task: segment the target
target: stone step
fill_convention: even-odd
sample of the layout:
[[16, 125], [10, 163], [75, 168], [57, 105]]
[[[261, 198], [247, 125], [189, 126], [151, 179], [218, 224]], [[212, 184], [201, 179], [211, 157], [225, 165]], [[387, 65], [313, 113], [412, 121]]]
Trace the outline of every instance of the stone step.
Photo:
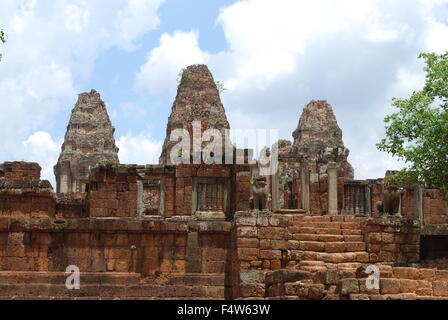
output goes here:
[[368, 263], [369, 261], [369, 254], [363, 250], [358, 252], [348, 252], [338, 253], [316, 252], [304, 252], [303, 256], [306, 258], [302, 260], [311, 260], [322, 261], [330, 263], [347, 263], [351, 262]]
[[[149, 276], [145, 277], [140, 274], [134, 273], [117, 273], [113, 272], [103, 273], [81, 273], [81, 282], [85, 284], [117, 284], [134, 285], [149, 283], [155, 283], [171, 284], [175, 285], [180, 284], [192, 285], [196, 284], [207, 285], [224, 285], [225, 274], [197, 274], [193, 273], [181, 274], [171, 274], [167, 277]], [[0, 271], [0, 284], [64, 284], [69, 274], [62, 272], [49, 272], [15, 271]]]
[[317, 234], [308, 234], [296, 233], [298, 234], [293, 234], [293, 238], [294, 240], [305, 241], [311, 241], [332, 242], [363, 242], [365, 238], [361, 235], [339, 235]]
[[296, 234], [319, 234], [338, 235], [342, 235], [342, 229], [338, 228], [324, 228], [304, 227], [293, 227], [295, 228], [290, 228], [293, 235]]
[[[190, 300], [190, 297], [172, 297], [168, 298], [152, 297], [137, 297], [133, 296], [111, 297], [69, 297], [47, 296], [28, 296], [30, 297], [22, 296], [15, 296], [11, 297], [7, 296], [0, 296], [0, 301], [33, 301], [37, 300], [42, 301], [48, 301], [52, 300], [57, 301], [72, 301], [74, 300], [79, 301], [83, 301], [87, 300], [96, 301], [100, 300], [109, 301], [121, 300], [123, 301], [146, 300], [146, 301], [151, 300]], [[222, 297], [209, 298], [211, 297], [194, 297], [194, 300], [226, 300]]]
[[364, 251], [355, 252], [333, 253], [322, 252], [310, 251], [303, 251], [297, 250], [299, 251], [294, 251], [295, 259], [298, 261], [306, 260], [309, 261], [320, 261], [337, 264], [342, 263], [369, 263], [369, 254]]
[[354, 222], [300, 222], [299, 225], [300, 227], [319, 228], [326, 228], [353, 229], [361, 229], [361, 227], [360, 223]]
[[356, 252], [334, 253], [317, 253], [316, 259], [320, 261], [323, 261], [333, 263], [348, 263], [352, 262], [367, 263], [369, 262], [369, 255], [367, 252], [363, 251], [358, 251], [360, 252]]
[[[64, 284], [69, 274], [62, 272], [38, 272], [4, 271], [0, 271], [0, 284]], [[139, 284], [142, 279], [141, 275], [136, 273], [81, 273], [81, 282], [88, 284], [100, 284], [104, 283], [111, 284], [126, 284], [128, 285]]]
[[366, 250], [366, 244], [363, 242], [331, 242], [309, 241], [299, 241], [298, 248], [299, 246], [299, 250], [306, 251], [324, 252], [331, 253], [357, 252], [364, 251]]
[[[448, 279], [435, 281], [421, 280], [418, 274], [410, 275], [415, 276], [414, 279], [384, 278], [380, 276], [379, 289], [368, 289], [367, 286], [365, 277], [359, 278], [358, 274], [348, 278], [344, 277], [339, 281], [338, 288], [338, 292], [345, 295], [350, 294], [383, 295], [402, 295], [425, 296], [448, 297]], [[402, 270], [406, 268], [398, 268]]]
[[375, 294], [377, 295], [359, 294], [350, 294], [349, 297], [350, 300], [448, 300], [448, 297], [430, 296], [423, 296], [410, 293], [403, 293], [401, 294], [385, 295]]
[[290, 231], [293, 235], [298, 234], [309, 234], [330, 235], [357, 235], [361, 236], [363, 232], [359, 229], [352, 229], [330, 228], [325, 228], [303, 227], [292, 227], [291, 226]]
[[352, 271], [355, 273], [358, 268], [364, 265], [365, 265], [365, 263], [357, 262], [348, 262], [346, 263], [340, 263], [335, 265], [336, 268], [340, 270], [351, 271]]
[[12, 297], [48, 297], [69, 298], [92, 297], [131, 297], [154, 298], [195, 298], [200, 297], [207, 298], [224, 298], [224, 286], [207, 286], [197, 285], [193, 286], [179, 285], [85, 285], [81, 284], [80, 290], [68, 290], [65, 285], [49, 284], [0, 284], [0, 291], [3, 296]]
[[334, 270], [338, 270], [342, 271], [347, 276], [355, 276], [356, 270], [364, 264], [357, 262], [333, 263], [329, 263], [322, 261], [311, 261], [303, 260], [298, 263], [295, 267], [301, 270], [313, 272], [321, 271]]
[[291, 218], [295, 221], [312, 222], [362, 222], [368, 219], [367, 217], [356, 217], [352, 215], [348, 215], [328, 216], [329, 215], [321, 216], [298, 215]]

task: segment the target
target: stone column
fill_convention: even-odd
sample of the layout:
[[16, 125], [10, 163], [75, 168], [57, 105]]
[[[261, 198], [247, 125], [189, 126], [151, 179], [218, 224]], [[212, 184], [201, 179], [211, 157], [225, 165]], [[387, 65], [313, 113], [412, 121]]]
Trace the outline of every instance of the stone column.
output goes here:
[[337, 185], [338, 178], [337, 173], [338, 166], [336, 162], [329, 162], [327, 166], [328, 180], [328, 214], [331, 215], [337, 215], [338, 211]]
[[371, 203], [371, 189], [370, 185], [366, 185], [365, 188], [366, 192], [365, 193], [365, 201], [366, 205], [365, 209], [366, 213], [366, 216], [370, 216], [372, 212]]
[[402, 207], [403, 203], [402, 205], [403, 191], [404, 193], [403, 189], [399, 189], [399, 206], [398, 211], [396, 215], [396, 216], [401, 217], [402, 215]]
[[307, 213], [309, 213], [310, 209], [310, 175], [308, 167], [306, 161], [302, 161], [301, 166], [300, 179], [301, 177], [301, 193], [302, 209]]
[[271, 204], [272, 208], [272, 212], [278, 212], [280, 208], [279, 207], [278, 202], [279, 204], [279, 178], [278, 169], [275, 174], [272, 177], [271, 193], [272, 197], [272, 202]]
[[423, 220], [423, 189], [419, 186], [418, 186], [414, 189], [415, 207], [415, 219], [420, 222], [420, 226], [423, 225], [424, 221]]
[[186, 273], [201, 273], [202, 267], [202, 254], [201, 248], [199, 242], [199, 232], [190, 232], [187, 236], [186, 259]]

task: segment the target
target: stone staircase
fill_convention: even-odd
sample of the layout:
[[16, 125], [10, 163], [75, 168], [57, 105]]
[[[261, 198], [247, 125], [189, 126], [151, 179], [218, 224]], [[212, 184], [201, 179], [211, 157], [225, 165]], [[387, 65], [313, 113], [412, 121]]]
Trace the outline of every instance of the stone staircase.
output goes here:
[[347, 299], [354, 300], [448, 300], [448, 270], [426, 269], [422, 269], [406, 267], [394, 267], [384, 265], [380, 266], [380, 290], [370, 290], [366, 288], [366, 280], [365, 276], [361, 276], [341, 279], [338, 285], [338, 292]]
[[361, 229], [361, 222], [366, 218], [349, 216], [300, 216], [295, 219], [294, 226], [289, 228], [292, 234], [296, 250], [292, 250], [293, 258], [297, 263], [296, 268], [301, 270], [313, 272], [324, 271], [330, 269], [347, 269], [354, 270], [363, 264], [369, 263], [369, 256]]
[[178, 299], [225, 299], [225, 293], [224, 274], [174, 274], [170, 275], [143, 277], [139, 274], [125, 273], [81, 273], [81, 290], [68, 290], [65, 285], [68, 274], [61, 272], [15, 272], [0, 272], [0, 300], [34, 299], [53, 300], [112, 300], [116, 299], [127, 300]]
[[386, 265], [379, 265], [380, 273], [379, 289], [367, 289], [367, 275], [362, 272], [362, 268], [355, 271], [335, 269], [313, 273], [301, 270], [279, 270], [268, 273], [266, 277], [266, 299], [299, 300], [448, 300], [448, 270], [409, 268], [411, 267], [394, 267]]

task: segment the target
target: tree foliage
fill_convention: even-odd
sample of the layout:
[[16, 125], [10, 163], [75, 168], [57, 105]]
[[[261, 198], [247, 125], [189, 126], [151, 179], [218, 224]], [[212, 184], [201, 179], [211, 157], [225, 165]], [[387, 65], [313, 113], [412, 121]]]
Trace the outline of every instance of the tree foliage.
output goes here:
[[406, 167], [392, 177], [392, 181], [401, 185], [418, 185], [448, 191], [448, 52], [443, 54], [429, 53], [423, 53], [418, 57], [424, 59], [425, 65], [426, 81], [422, 90], [413, 92], [408, 99], [393, 99], [393, 106], [399, 110], [385, 118], [386, 130], [386, 137], [376, 147], [406, 162]]
[[[5, 37], [5, 35], [3, 31], [4, 30], [0, 30], [0, 43], [4, 43], [6, 42]], [[2, 58], [2, 55], [0, 52], [0, 62]]]

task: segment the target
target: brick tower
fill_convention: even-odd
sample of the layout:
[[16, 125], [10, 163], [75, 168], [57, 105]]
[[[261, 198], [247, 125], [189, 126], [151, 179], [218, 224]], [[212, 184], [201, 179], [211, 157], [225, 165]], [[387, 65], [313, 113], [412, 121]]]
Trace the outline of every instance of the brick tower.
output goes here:
[[90, 169], [97, 164], [119, 164], [118, 149], [115, 144], [114, 133], [115, 129], [112, 125], [108, 115], [105, 103], [100, 99], [100, 94], [93, 90], [89, 93], [84, 93], [80, 94], [77, 102], [72, 112], [66, 133], [60, 156], [58, 162], [54, 168], [54, 172], [56, 177], [57, 193], [74, 193], [85, 192], [85, 185], [90, 173]]
[[[211, 128], [216, 129], [221, 133], [223, 145], [225, 141], [225, 130], [230, 128], [225, 112], [225, 110], [220, 98], [219, 91], [211, 73], [206, 65], [194, 65], [186, 68], [183, 72], [181, 82], [179, 85], [177, 95], [173, 105], [171, 114], [168, 120], [167, 130], [167, 134], [159, 161], [160, 164], [171, 165], [170, 151], [177, 142], [170, 141], [171, 132], [175, 129], [186, 129], [193, 138], [193, 121], [200, 121], [201, 125], [201, 134], [206, 130]], [[191, 154], [193, 154], [193, 147], [191, 143]]]

